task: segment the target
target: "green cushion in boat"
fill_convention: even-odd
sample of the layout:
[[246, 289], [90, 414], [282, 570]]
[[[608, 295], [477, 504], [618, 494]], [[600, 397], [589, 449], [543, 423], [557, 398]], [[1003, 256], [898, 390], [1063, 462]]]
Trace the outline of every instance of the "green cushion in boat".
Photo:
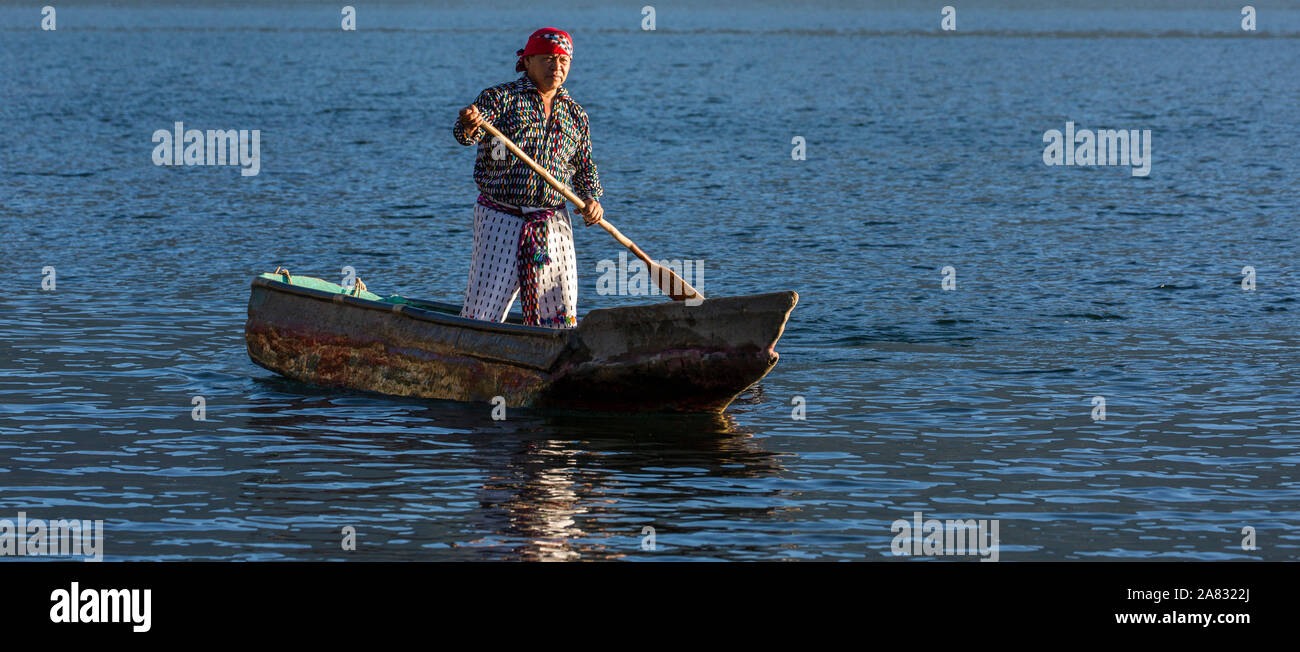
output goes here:
[[351, 288], [345, 288], [341, 285], [313, 277], [298, 275], [292, 275], [290, 279], [286, 279], [285, 274], [263, 273], [258, 277], [281, 282], [288, 282], [292, 285], [327, 292], [343, 294], [369, 300], [402, 304], [411, 303], [406, 298], [396, 295], [385, 298], [365, 290], [356, 295]]

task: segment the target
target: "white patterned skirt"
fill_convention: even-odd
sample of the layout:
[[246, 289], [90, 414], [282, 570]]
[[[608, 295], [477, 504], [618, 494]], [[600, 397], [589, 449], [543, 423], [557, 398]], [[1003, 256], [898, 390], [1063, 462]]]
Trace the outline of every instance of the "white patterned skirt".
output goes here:
[[[493, 209], [476, 202], [474, 209], [473, 251], [465, 302], [461, 312], [462, 317], [497, 322], [504, 321], [522, 286], [527, 290], [529, 280], [536, 279], [536, 325], [553, 328], [571, 328], [576, 326], [577, 279], [571, 220], [567, 206], [555, 210], [546, 222], [546, 256], [550, 259], [528, 275], [521, 269], [519, 257], [521, 234], [525, 225], [523, 218]], [[538, 210], [525, 207], [519, 210], [526, 214]]]

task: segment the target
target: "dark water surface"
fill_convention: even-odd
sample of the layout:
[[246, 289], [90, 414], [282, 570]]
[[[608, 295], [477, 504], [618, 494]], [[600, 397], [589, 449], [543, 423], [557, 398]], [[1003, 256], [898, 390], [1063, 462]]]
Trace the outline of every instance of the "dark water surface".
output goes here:
[[[40, 31], [37, 7], [0, 6], [0, 261], [0, 517], [104, 519], [106, 559], [891, 559], [892, 522], [920, 510], [927, 518], [1000, 519], [1001, 560], [1186, 559], [1294, 559], [1300, 556], [1300, 353], [1297, 249], [1300, 131], [1300, 11], [1262, 12], [1257, 34], [1242, 33], [1238, 10], [960, 10], [957, 34], [940, 33], [938, 11], [658, 6], [656, 31], [643, 31], [637, 7], [540, 11], [360, 7], [357, 33], [339, 31], [337, 8], [59, 8], [57, 31]], [[725, 296], [792, 288], [800, 293], [773, 372], [720, 417], [627, 417], [514, 410], [497, 423], [489, 407], [315, 389], [277, 377], [248, 361], [242, 334], [250, 278], [277, 266], [334, 280], [348, 264], [377, 292], [458, 301], [463, 295], [470, 250], [472, 152], [450, 138], [453, 115], [484, 87], [513, 77], [513, 50], [543, 24], [571, 30], [578, 49], [568, 87], [590, 114], [608, 218], [655, 257], [705, 260], [704, 293]], [[235, 167], [154, 167], [151, 134], [179, 120], [194, 129], [261, 129], [261, 174], [243, 178]], [[1119, 167], [1046, 167], [1042, 135], [1070, 121], [1082, 128], [1151, 129], [1153, 166], [1145, 179]], [[577, 228], [581, 311], [658, 299], [596, 295], [596, 265], [620, 249], [602, 230]], [[357, 528], [358, 551], [341, 551], [341, 528]], [[191, 420], [192, 397], [205, 397], [207, 421]], [[57, 290], [40, 290], [44, 266], [56, 268]], [[1258, 550], [1242, 550], [1242, 528], [1256, 529]], [[941, 290], [942, 267], [954, 267], [957, 289]], [[807, 160], [791, 160], [794, 137], [806, 139]], [[1242, 290], [1242, 267], [1256, 269], [1256, 290]], [[1093, 420], [1093, 396], [1105, 397], [1107, 419]], [[643, 527], [655, 527], [655, 550], [641, 549]], [[806, 421], [791, 418], [796, 396], [806, 401]]]

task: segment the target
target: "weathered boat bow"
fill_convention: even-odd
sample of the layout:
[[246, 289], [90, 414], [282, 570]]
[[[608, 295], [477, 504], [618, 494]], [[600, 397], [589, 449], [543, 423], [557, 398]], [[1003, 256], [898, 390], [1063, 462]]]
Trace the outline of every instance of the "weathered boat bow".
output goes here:
[[766, 375], [779, 360], [775, 347], [798, 297], [793, 291], [766, 294], [708, 299], [695, 307], [681, 302], [593, 310], [584, 317], [554, 372], [554, 383], [540, 396], [539, 404], [574, 406], [607, 403], [611, 409], [637, 409], [637, 405], [657, 405], [663, 410], [720, 411], [744, 390]]
[[457, 304], [362, 294], [351, 297], [343, 287], [317, 279], [264, 274], [253, 280], [245, 331], [250, 359], [271, 371], [312, 384], [368, 390], [389, 394], [487, 403], [500, 395], [509, 406], [556, 406], [625, 411], [721, 411], [740, 393], [767, 374], [779, 359], [774, 347], [798, 298], [794, 291], [709, 299], [694, 307], [678, 302], [594, 310], [586, 315], [575, 329], [561, 330], [524, 326], [516, 318], [498, 323], [461, 318]]

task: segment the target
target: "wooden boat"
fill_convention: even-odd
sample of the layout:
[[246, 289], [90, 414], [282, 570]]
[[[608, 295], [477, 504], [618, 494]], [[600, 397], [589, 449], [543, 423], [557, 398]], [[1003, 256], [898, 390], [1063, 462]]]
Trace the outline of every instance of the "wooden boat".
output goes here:
[[779, 357], [774, 347], [799, 296], [793, 291], [709, 299], [695, 306], [672, 302], [593, 310], [574, 329], [558, 330], [524, 325], [518, 313], [499, 323], [461, 318], [459, 305], [394, 296], [382, 298], [359, 287], [349, 290], [328, 281], [284, 274], [260, 274], [252, 283], [245, 334], [249, 355], [255, 363], [281, 375], [316, 385], [353, 388], [395, 395], [489, 403], [500, 395], [508, 406], [587, 408], [610, 411], [673, 411], [718, 412], [772, 369]]

